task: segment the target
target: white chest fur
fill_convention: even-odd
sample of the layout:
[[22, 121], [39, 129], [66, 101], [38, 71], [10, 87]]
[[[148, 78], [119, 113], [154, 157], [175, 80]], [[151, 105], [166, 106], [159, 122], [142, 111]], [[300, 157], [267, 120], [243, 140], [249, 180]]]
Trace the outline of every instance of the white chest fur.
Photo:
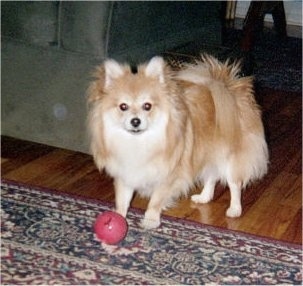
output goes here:
[[105, 167], [108, 173], [113, 177], [117, 177], [130, 187], [137, 190], [142, 189], [148, 189], [161, 181], [167, 174], [167, 166], [161, 155], [164, 151], [166, 143], [166, 124], [161, 124], [152, 126], [140, 134], [133, 134], [118, 126], [114, 126], [110, 120], [104, 117], [104, 128], [105, 142], [110, 154]]

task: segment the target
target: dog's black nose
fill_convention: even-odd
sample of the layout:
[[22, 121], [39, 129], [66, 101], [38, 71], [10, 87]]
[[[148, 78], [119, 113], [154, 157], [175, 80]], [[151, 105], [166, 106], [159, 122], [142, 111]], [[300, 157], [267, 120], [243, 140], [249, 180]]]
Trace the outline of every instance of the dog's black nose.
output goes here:
[[132, 126], [136, 128], [137, 127], [141, 124], [141, 120], [140, 119], [136, 117], [136, 118], [131, 119], [130, 123], [131, 123]]

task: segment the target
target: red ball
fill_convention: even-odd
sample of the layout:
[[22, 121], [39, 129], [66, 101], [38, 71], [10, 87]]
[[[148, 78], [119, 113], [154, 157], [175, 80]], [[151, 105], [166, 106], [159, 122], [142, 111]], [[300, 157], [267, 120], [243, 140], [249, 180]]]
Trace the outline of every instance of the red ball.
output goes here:
[[106, 211], [103, 213], [98, 215], [94, 225], [94, 230], [96, 235], [98, 239], [107, 244], [116, 244], [123, 240], [125, 237], [127, 233], [128, 228], [127, 223], [124, 217], [121, 215], [115, 212], [111, 211]]

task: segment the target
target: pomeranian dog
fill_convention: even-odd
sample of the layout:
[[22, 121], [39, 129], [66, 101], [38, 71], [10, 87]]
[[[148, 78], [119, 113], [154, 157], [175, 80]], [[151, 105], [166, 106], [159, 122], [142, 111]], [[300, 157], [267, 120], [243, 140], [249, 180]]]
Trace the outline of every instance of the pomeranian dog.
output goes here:
[[241, 202], [241, 191], [249, 183], [262, 177], [267, 172], [268, 158], [268, 151], [259, 107], [255, 101], [251, 77], [239, 77], [240, 67], [239, 63], [220, 62], [212, 56], [202, 55], [200, 60], [193, 64], [189, 64], [179, 71], [173, 71], [161, 57], [154, 57], [148, 63], [140, 65], [135, 72], [128, 65], [120, 64], [113, 60], [106, 60], [102, 66], [97, 67], [94, 80], [90, 85], [88, 91], [89, 112], [88, 121], [91, 143], [91, 150], [96, 164], [100, 171], [104, 169], [114, 179], [116, 211], [125, 217], [135, 191], [144, 197], [150, 198], [147, 209], [141, 224], [146, 229], [159, 227], [161, 211], [173, 205], [174, 201], [182, 195], [186, 195], [195, 184], [203, 186], [201, 194], [191, 196], [192, 202], [204, 204], [212, 200], [216, 183], [220, 182], [229, 186], [231, 198], [230, 205], [226, 212], [227, 217], [239, 217], [242, 211]]

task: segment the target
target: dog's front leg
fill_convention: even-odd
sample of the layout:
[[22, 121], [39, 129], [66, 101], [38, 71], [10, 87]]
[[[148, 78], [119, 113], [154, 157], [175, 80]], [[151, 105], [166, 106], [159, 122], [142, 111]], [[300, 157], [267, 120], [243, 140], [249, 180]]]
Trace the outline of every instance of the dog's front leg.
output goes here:
[[116, 212], [120, 214], [124, 217], [126, 217], [127, 212], [135, 190], [125, 185], [121, 180], [117, 179], [116, 178], [114, 183], [115, 187], [115, 196]]
[[166, 197], [169, 191], [169, 190], [164, 187], [161, 187], [156, 189], [153, 193], [151, 197], [146, 211], [143, 219], [141, 223], [141, 226], [146, 229], [151, 229], [156, 228], [160, 225], [160, 221], [161, 211], [166, 207], [167, 197]]

